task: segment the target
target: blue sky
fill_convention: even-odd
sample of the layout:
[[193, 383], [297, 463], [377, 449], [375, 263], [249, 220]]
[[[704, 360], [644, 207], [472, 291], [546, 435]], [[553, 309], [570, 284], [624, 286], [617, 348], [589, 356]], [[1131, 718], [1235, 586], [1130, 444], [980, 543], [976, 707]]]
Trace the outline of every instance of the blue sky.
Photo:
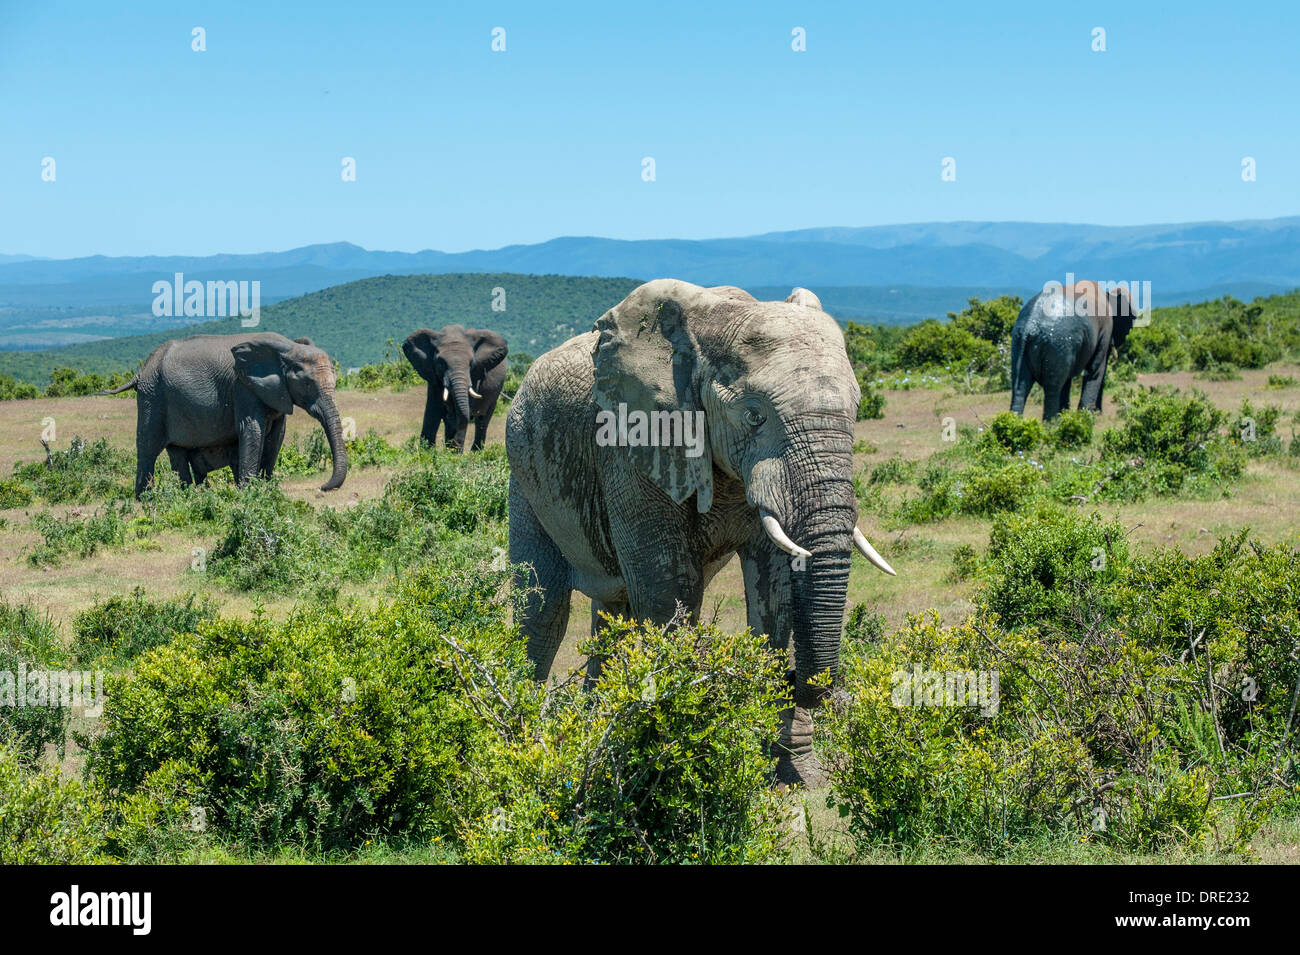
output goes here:
[[[1300, 214], [1300, 13], [1294, 2], [1146, 4], [1120, 3], [736, 3], [459, 4], [360, 2], [0, 2], [0, 252], [51, 256], [252, 252], [343, 240], [378, 249], [455, 251], [540, 241], [560, 235], [703, 238], [807, 227], [970, 219], [1136, 223], [1268, 217]], [[357, 182], [340, 180], [344, 156], [356, 157]], [[956, 182], [940, 181], [941, 159], [956, 158]], [[1107, 52], [1091, 51], [1091, 30], [1106, 28]], [[1257, 182], [1240, 179], [1244, 156], [1257, 160]], [[206, 29], [206, 53], [190, 50], [194, 26]], [[506, 52], [491, 51], [491, 30], [506, 28]], [[790, 49], [795, 26], [806, 29], [806, 53]], [[54, 156], [57, 180], [42, 182], [41, 161]], [[645, 156], [656, 159], [656, 182], [641, 180]]]

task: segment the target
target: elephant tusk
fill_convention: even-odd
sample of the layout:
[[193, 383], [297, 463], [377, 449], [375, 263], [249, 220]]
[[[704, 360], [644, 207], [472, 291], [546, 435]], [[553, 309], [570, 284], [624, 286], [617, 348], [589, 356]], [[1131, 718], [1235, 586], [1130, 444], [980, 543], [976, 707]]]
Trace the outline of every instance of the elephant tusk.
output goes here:
[[468, 393], [472, 398], [477, 399], [481, 399], [482, 395], [477, 392], [471, 387], [468, 388]]
[[449, 390], [444, 385], [443, 394], [443, 402], [446, 403], [448, 399], [449, 395]]
[[812, 556], [810, 552], [792, 542], [786, 534], [775, 516], [765, 511], [761, 511], [761, 523], [766, 533], [777, 546], [786, 553], [797, 557], [808, 558]]
[[859, 528], [855, 526], [853, 534], [854, 542], [859, 552], [875, 566], [882, 571], [892, 576], [896, 576], [896, 572], [882, 556], [873, 548]]

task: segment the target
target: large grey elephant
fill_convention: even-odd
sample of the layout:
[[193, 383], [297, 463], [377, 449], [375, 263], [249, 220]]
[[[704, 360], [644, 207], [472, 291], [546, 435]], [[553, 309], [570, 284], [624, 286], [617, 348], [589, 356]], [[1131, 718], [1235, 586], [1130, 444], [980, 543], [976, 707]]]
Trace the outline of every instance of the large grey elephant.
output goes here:
[[452, 324], [438, 331], [420, 329], [408, 336], [401, 347], [409, 362], [428, 383], [426, 402], [421, 432], [422, 440], [435, 446], [440, 424], [445, 427], [445, 440], [448, 447], [463, 451], [467, 429], [472, 420], [475, 426], [472, 450], [481, 450], [508, 372], [505, 361], [508, 351], [507, 341], [495, 332]]
[[597, 321], [595, 328], [540, 356], [527, 373], [507, 417], [506, 444], [512, 472], [509, 495], [510, 562], [525, 565], [516, 582], [526, 587], [521, 623], [537, 678], [546, 679], [566, 630], [573, 589], [591, 596], [593, 631], [601, 610], [667, 624], [680, 604], [697, 619], [706, 585], [735, 554], [740, 555], [750, 626], [785, 653], [793, 637], [795, 707], [783, 718], [778, 778], [815, 784], [822, 778], [812, 750], [812, 709], [828, 691], [809, 685], [814, 677], [838, 666], [851, 556], [855, 548], [886, 573], [894, 573], [857, 528], [852, 468], [853, 428], [860, 395], [838, 324], [821, 310], [794, 303], [760, 302], [736, 287], [703, 288], [680, 281], [659, 280], [641, 286]]
[[163, 343], [149, 355], [131, 381], [107, 393], [137, 390], [137, 497], [151, 484], [158, 454], [166, 448], [175, 468], [185, 481], [192, 461], [207, 469], [229, 463], [233, 448], [236, 483], [241, 485], [254, 475], [271, 476], [284, 436], [287, 415], [300, 406], [322, 424], [331, 450], [334, 471], [321, 490], [336, 490], [345, 480], [348, 464], [341, 420], [334, 397], [335, 373], [327, 353], [305, 340], [293, 341], [273, 332], [236, 335], [198, 335]]
[[1072, 380], [1083, 374], [1079, 408], [1100, 411], [1103, 387], [1110, 350], [1121, 348], [1137, 317], [1127, 292], [1121, 287], [1109, 288], [1088, 280], [1065, 286], [1057, 286], [1036, 294], [1024, 305], [1013, 328], [1011, 339], [1012, 412], [1022, 414], [1029, 392], [1036, 381], [1044, 390], [1043, 420], [1051, 420], [1068, 407]]

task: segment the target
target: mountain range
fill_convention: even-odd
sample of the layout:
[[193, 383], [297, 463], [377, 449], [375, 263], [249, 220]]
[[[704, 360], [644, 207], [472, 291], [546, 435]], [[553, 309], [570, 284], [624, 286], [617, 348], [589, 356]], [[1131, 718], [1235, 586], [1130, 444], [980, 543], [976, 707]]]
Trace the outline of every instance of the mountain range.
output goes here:
[[[186, 280], [260, 281], [261, 301], [267, 304], [364, 278], [385, 275], [493, 273], [648, 278], [669, 276], [699, 283], [779, 289], [801, 284], [818, 291], [840, 317], [900, 323], [959, 309], [970, 295], [1010, 292], [1026, 297], [1049, 279], [1064, 280], [1068, 272], [1080, 277], [1151, 282], [1156, 305], [1203, 300], [1227, 293], [1246, 298], [1300, 287], [1300, 216], [1274, 219], [1129, 226], [1012, 222], [958, 222], [804, 229], [733, 238], [623, 240], [595, 237], [563, 237], [535, 244], [451, 253], [438, 251], [402, 252], [368, 250], [347, 242], [313, 245], [281, 252], [195, 256], [142, 256], [45, 259], [16, 254], [0, 255], [0, 349], [43, 347], [153, 329], [153, 282], [183, 273]], [[83, 329], [77, 318], [94, 319]]]

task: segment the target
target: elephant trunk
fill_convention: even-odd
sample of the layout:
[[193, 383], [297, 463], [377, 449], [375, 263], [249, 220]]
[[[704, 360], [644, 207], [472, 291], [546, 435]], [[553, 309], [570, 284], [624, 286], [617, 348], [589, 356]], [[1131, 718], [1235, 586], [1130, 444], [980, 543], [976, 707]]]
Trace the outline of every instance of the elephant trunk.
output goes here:
[[330, 478], [321, 486], [321, 490], [328, 491], [336, 489], [343, 484], [347, 474], [348, 464], [346, 445], [343, 437], [341, 419], [332, 395], [322, 393], [313, 405], [307, 409], [309, 414], [321, 423], [326, 433], [332, 457], [333, 470]]
[[454, 370], [449, 373], [450, 392], [462, 422], [468, 422], [471, 418], [469, 398], [469, 376], [467, 371]]
[[[840, 513], [844, 508], [833, 507], [818, 512], [810, 522], [794, 522], [802, 529], [798, 536], [800, 543], [812, 552], [804, 571], [795, 571], [792, 581], [796, 704], [807, 707], [814, 706], [827, 691], [827, 687], [814, 689], [808, 685], [813, 677], [827, 673], [834, 677], [838, 669], [853, 544], [854, 512]], [[808, 530], [808, 523], [821, 526], [818, 530]]]

